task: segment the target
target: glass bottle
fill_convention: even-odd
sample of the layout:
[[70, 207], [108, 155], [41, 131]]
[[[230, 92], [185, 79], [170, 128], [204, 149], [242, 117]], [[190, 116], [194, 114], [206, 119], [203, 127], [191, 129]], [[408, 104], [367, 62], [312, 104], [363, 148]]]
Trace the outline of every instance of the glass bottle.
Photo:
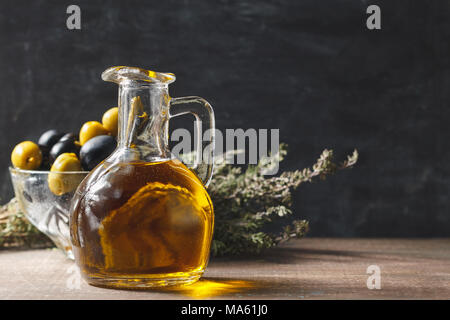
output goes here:
[[[167, 86], [175, 80], [174, 74], [154, 72], [132, 67], [112, 67], [103, 72], [101, 79], [119, 84], [119, 128], [117, 149], [103, 162], [93, 169], [78, 187], [71, 204], [70, 230], [75, 260], [88, 283], [97, 286], [121, 288], [142, 288], [191, 283], [199, 279], [203, 273], [208, 262], [213, 229], [213, 207], [206, 189], [212, 174], [214, 133], [214, 115], [210, 104], [202, 98], [196, 97], [170, 98]], [[169, 118], [188, 113], [193, 114], [197, 120], [197, 156], [202, 155], [202, 161], [194, 166], [195, 173], [175, 157], [168, 148], [168, 122]], [[201, 141], [203, 127], [209, 130], [209, 140]]]

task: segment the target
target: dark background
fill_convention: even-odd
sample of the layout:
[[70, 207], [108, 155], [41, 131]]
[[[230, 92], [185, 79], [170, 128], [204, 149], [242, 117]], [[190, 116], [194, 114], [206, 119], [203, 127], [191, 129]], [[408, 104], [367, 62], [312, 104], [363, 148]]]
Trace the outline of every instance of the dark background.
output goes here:
[[[111, 65], [128, 65], [175, 73], [178, 81], [171, 85], [171, 96], [199, 95], [209, 100], [215, 109], [218, 128], [280, 128], [280, 140], [289, 144], [289, 153], [282, 166], [283, 171], [312, 165], [324, 148], [334, 148], [339, 159], [357, 147], [361, 159], [354, 169], [342, 172], [324, 182], [302, 185], [295, 195], [295, 215], [311, 221], [311, 236], [450, 236], [449, 173], [449, 119], [450, 5], [449, 1], [358, 1], [354, 0], [200, 1], [76, 1], [82, 12], [82, 30], [66, 30], [66, 7], [75, 2], [57, 1], [0, 1], [0, 88], [1, 92], [0, 125], [2, 134], [0, 160], [1, 175], [0, 202], [5, 204], [13, 194], [7, 169], [14, 144], [26, 139], [35, 140], [45, 129], [54, 128], [64, 131], [78, 131], [82, 123], [89, 120], [100, 120], [103, 112], [117, 102], [117, 86], [100, 80], [100, 73]], [[382, 15], [382, 29], [373, 31], [366, 29], [366, 8], [371, 4], [380, 5]]]

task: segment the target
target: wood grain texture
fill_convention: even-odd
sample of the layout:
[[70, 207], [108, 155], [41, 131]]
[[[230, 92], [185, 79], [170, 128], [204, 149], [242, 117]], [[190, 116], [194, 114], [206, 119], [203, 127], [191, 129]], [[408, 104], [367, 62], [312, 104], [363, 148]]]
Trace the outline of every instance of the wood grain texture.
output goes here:
[[[309, 238], [301, 240], [293, 241], [257, 257], [242, 259], [212, 259], [205, 275], [198, 283], [189, 286], [147, 291], [131, 291], [104, 289], [90, 286], [82, 281], [79, 288], [69, 287], [75, 283], [70, 281], [74, 264], [56, 250], [10, 251], [0, 251], [0, 299], [208, 299], [450, 299], [450, 239], [356, 239]], [[381, 268], [381, 290], [369, 290], [366, 285], [367, 277], [366, 270], [368, 266], [375, 264]]]

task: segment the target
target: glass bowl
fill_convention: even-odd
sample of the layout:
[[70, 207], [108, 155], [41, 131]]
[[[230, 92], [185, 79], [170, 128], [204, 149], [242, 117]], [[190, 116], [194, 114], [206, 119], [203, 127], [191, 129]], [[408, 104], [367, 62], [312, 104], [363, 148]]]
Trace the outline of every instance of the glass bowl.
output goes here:
[[[79, 183], [83, 180], [89, 172], [88, 171], [66, 172], [58, 172], [27, 170], [23, 170], [10, 167], [9, 169], [16, 198], [22, 211], [29, 221], [39, 230], [48, 236], [55, 244], [59, 248], [65, 253], [68, 258], [73, 259], [72, 247], [70, 242], [69, 221], [69, 212], [71, 200]], [[59, 183], [65, 184], [65, 193], [60, 195], [56, 195], [49, 189], [48, 182], [49, 175], [57, 176]]]

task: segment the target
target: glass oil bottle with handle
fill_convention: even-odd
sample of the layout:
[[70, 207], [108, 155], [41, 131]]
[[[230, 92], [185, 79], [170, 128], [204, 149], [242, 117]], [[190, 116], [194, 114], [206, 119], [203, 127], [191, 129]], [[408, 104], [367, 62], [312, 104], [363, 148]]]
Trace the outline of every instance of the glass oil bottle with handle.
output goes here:
[[[71, 204], [70, 228], [75, 260], [88, 283], [99, 286], [121, 288], [144, 288], [191, 283], [199, 279], [203, 273], [208, 261], [214, 221], [213, 207], [206, 188], [211, 178], [213, 167], [214, 113], [209, 103], [200, 97], [170, 98], [167, 86], [175, 80], [174, 74], [154, 72], [132, 67], [112, 67], [103, 72], [101, 79], [119, 84], [119, 128], [117, 149], [103, 162], [93, 169], [78, 187]], [[201, 155], [201, 161], [194, 168], [197, 174], [172, 155], [168, 147], [168, 123], [170, 118], [188, 113], [193, 114], [197, 120], [197, 138], [202, 137], [202, 128], [209, 129], [209, 141], [198, 140], [197, 145], [197, 157]]]

